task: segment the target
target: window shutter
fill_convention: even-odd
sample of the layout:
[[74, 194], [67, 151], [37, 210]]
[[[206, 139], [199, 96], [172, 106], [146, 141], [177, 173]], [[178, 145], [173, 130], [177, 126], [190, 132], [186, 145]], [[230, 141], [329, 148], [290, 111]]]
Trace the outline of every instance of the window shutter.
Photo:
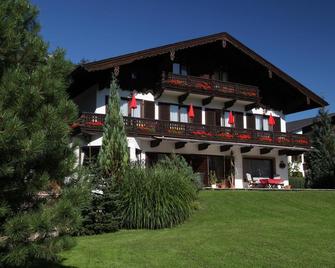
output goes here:
[[221, 126], [221, 115], [222, 111], [220, 110], [215, 110], [215, 125], [217, 126]]
[[255, 116], [252, 114], [247, 114], [247, 128], [250, 129], [255, 129]]
[[170, 119], [170, 105], [165, 103], [159, 103], [159, 119], [161, 120], [165, 120], [169, 121]]
[[239, 129], [243, 129], [244, 128], [243, 123], [243, 113], [239, 112], [234, 112], [235, 120], [235, 127]]
[[202, 108], [200, 107], [193, 107], [195, 115], [194, 120], [193, 118], [193, 123], [198, 124], [202, 124]]
[[273, 126], [273, 131], [277, 132], [281, 132], [281, 122], [280, 117], [274, 117], [275, 123], [274, 128]]
[[153, 119], [155, 119], [155, 103], [151, 101], [144, 101], [144, 118]]
[[210, 109], [206, 109], [205, 113], [206, 115], [205, 120], [206, 118], [206, 125], [215, 125], [215, 111]]

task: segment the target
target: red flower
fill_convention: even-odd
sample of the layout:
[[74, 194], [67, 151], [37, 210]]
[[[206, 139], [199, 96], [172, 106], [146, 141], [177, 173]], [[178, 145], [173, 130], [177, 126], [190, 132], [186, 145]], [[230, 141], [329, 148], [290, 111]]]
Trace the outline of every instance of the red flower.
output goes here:
[[290, 140], [288, 138], [284, 137], [279, 137], [276, 139], [278, 143], [290, 143]]
[[295, 141], [298, 143], [303, 144], [308, 144], [310, 143], [306, 140], [304, 139], [300, 139]]
[[103, 126], [104, 124], [104, 122], [98, 121], [93, 121], [89, 122], [86, 122], [86, 125], [91, 126]]
[[208, 132], [204, 131], [194, 131], [190, 133], [194, 135], [205, 136], [212, 136], [212, 134]]
[[237, 137], [243, 140], [246, 140], [251, 139], [251, 135], [247, 134], [239, 134]]
[[232, 139], [234, 137], [233, 134], [229, 133], [221, 132], [222, 133], [218, 133], [217, 136], [229, 139]]
[[270, 137], [264, 136], [266, 137], [259, 137], [260, 142], [261, 141], [272, 142], [273, 141], [271, 137]]
[[173, 79], [166, 81], [170, 84], [177, 86], [183, 85], [185, 83], [181, 80], [176, 79]]
[[194, 85], [198, 88], [205, 90], [212, 90], [212, 88], [210, 84], [206, 82], [199, 82]]

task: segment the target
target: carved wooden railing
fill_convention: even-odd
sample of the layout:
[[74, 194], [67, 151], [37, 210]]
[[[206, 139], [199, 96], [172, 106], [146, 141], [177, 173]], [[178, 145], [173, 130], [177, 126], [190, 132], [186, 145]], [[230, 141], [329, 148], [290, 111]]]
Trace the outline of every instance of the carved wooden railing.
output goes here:
[[165, 77], [163, 77], [161, 85], [163, 89], [173, 89], [196, 93], [214, 95], [236, 99], [241, 99], [255, 101], [259, 101], [259, 92], [258, 87], [250, 85], [246, 85], [237, 83], [227, 82], [218, 80], [202, 78], [193, 76], [186, 76], [173, 74], [169, 74]]
[[[265, 131], [246, 129], [241, 129], [226, 127], [201, 125], [197, 124], [177, 122], [129, 117], [124, 117], [124, 124], [127, 134], [133, 136], [160, 136], [180, 138], [195, 139], [213, 141], [238, 142], [238, 143], [257, 144], [310, 148], [310, 142], [308, 136], [299, 134]], [[83, 113], [73, 127], [74, 128], [80, 127], [84, 130], [91, 132], [101, 132], [103, 128], [105, 115], [101, 114]]]

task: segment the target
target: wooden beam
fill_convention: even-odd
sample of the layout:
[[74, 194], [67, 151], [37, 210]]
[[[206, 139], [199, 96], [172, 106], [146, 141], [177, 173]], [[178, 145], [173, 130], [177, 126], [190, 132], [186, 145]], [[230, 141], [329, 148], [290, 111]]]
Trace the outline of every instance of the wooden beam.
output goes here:
[[160, 144], [162, 140], [160, 139], [154, 139], [156, 140], [152, 140], [150, 143], [151, 148], [152, 147], [156, 147], [160, 145], [158, 144]]
[[175, 145], [175, 149], [179, 149], [184, 147], [185, 146], [187, 142], [176, 142]]
[[236, 100], [231, 100], [224, 103], [224, 109], [227, 109], [231, 107], [235, 104]]
[[242, 154], [245, 153], [250, 152], [253, 147], [254, 146], [244, 146], [246, 147], [241, 147], [240, 150]]
[[273, 148], [261, 148], [260, 150], [260, 154], [266, 154], [272, 151]]
[[259, 108], [260, 106], [260, 104], [258, 103], [252, 103], [245, 106], [245, 111], [249, 111], [253, 109], [254, 108]]
[[154, 98], [155, 100], [159, 99], [162, 95], [164, 91], [164, 89], [160, 89], [155, 95]]
[[198, 150], [201, 151], [199, 150], [204, 150], [208, 148], [209, 144], [210, 143], [203, 143], [198, 145]]
[[186, 100], [190, 93], [188, 92], [184, 94], [183, 94], [178, 97], [178, 100], [179, 104], [184, 104], [182, 103]]
[[234, 145], [223, 145], [221, 146], [220, 147], [220, 152], [224, 152], [230, 150], [230, 148]]
[[286, 155], [290, 156], [299, 155], [304, 153], [303, 151], [291, 150], [286, 149], [284, 150], [280, 150], [278, 151], [278, 155]]
[[204, 99], [202, 99], [202, 103], [204, 107], [205, 106], [211, 103], [214, 97], [215, 96], [212, 96], [208, 97]]

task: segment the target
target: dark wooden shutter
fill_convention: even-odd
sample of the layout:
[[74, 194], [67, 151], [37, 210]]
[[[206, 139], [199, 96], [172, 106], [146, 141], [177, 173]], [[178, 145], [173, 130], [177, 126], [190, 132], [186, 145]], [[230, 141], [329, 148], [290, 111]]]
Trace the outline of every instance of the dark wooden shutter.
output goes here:
[[206, 125], [215, 125], [215, 110], [211, 109], [206, 109], [205, 113], [206, 117], [205, 116], [206, 121]]
[[193, 123], [198, 124], [202, 124], [202, 108], [200, 107], [193, 107], [194, 109], [195, 116], [193, 120]]
[[281, 132], [281, 122], [280, 117], [273, 117], [275, 121], [275, 125], [273, 127], [273, 131], [280, 132]]
[[159, 103], [159, 119], [161, 120], [165, 120], [169, 121], [170, 119], [170, 105], [165, 103]]
[[217, 126], [221, 126], [221, 117], [222, 111], [220, 110], [215, 110], [215, 125]]
[[151, 101], [144, 101], [144, 118], [153, 119], [155, 119], [155, 103]]
[[255, 129], [255, 116], [252, 114], [247, 114], [247, 128], [250, 129]]
[[244, 128], [243, 119], [243, 113], [239, 112], [234, 112], [235, 118], [235, 127], [239, 129], [243, 129]]

